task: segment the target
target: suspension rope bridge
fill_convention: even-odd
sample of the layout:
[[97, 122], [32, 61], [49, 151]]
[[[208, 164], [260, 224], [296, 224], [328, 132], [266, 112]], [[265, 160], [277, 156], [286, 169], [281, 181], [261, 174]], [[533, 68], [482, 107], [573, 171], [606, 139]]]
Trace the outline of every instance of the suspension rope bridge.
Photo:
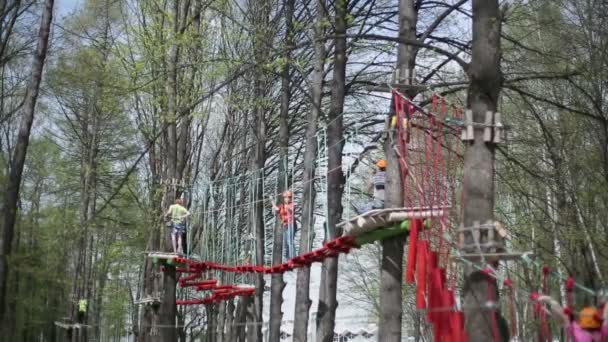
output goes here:
[[[433, 94], [428, 112], [395, 89], [389, 86], [394, 104], [394, 115], [387, 123], [388, 138], [398, 157], [403, 196], [403, 207], [372, 210], [344, 221], [337, 225], [343, 232], [342, 236], [313, 248], [314, 217], [327, 215], [327, 202], [321, 203], [321, 215], [312, 210], [310, 249], [279, 264], [272, 264], [269, 257], [260, 265], [251, 265], [250, 256], [256, 253], [251, 222], [258, 220], [256, 206], [265, 200], [269, 188], [266, 168], [204, 183], [199, 194], [202, 199], [194, 220], [199, 227], [196, 232], [188, 231], [186, 255], [149, 251], [148, 256], [168, 267], [175, 267], [181, 288], [211, 294], [202, 298], [186, 298], [177, 300], [177, 305], [208, 305], [238, 297], [255, 296], [255, 287], [243, 284], [249, 274], [278, 274], [309, 266], [326, 258], [348, 253], [367, 244], [404, 235], [409, 237], [404, 282], [416, 285], [416, 309], [427, 312], [427, 320], [432, 324], [436, 340], [457, 342], [466, 341], [463, 312], [459, 300], [457, 282], [460, 269], [453, 261], [461, 261], [487, 275], [489, 299], [497, 283], [507, 288], [512, 335], [517, 335], [515, 308], [516, 293], [514, 281], [497, 273], [498, 260], [519, 259], [531, 264], [530, 253], [507, 252], [494, 222], [453, 229], [462, 218], [462, 196], [458, 198], [462, 184], [464, 141], [470, 140], [474, 124], [469, 113], [461, 108], [447, 105], [447, 99]], [[289, 160], [283, 160], [283, 184], [291, 190], [313, 187], [327, 194], [327, 174], [333, 170], [328, 169], [326, 132], [322, 130], [317, 136], [317, 175], [306, 184], [296, 181], [295, 167], [289, 170]], [[500, 142], [503, 126], [495, 112], [489, 116], [483, 125], [485, 141]], [[535, 317], [539, 320], [543, 336], [549, 337], [546, 315], [540, 306], [534, 306]], [[494, 341], [500, 341], [496, 313], [492, 309], [490, 318]], [[346, 186], [346, 213], [349, 217], [352, 203], [351, 176]], [[454, 237], [467, 232], [473, 235], [474, 245], [466, 246]], [[569, 294], [577, 287], [587, 292], [594, 292], [577, 283], [571, 277], [567, 279]], [[269, 211], [263, 210], [265, 226], [277, 225]], [[548, 293], [547, 283], [550, 271], [544, 273], [542, 293]], [[273, 229], [266, 229], [266, 241], [273, 241]], [[278, 194], [279, 176], [275, 176], [274, 195]], [[451, 252], [464, 248], [475, 252], [462, 254]], [[354, 137], [347, 135], [337, 143], [349, 142]], [[532, 292], [528, 297], [535, 303], [538, 296]], [[258, 194], [260, 182], [263, 192]]]

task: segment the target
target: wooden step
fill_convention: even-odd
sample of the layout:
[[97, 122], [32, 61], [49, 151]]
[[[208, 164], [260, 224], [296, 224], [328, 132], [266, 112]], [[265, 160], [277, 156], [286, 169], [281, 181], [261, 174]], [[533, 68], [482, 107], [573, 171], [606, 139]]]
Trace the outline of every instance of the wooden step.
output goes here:
[[443, 206], [439, 207], [413, 207], [397, 208], [375, 209], [354, 217], [346, 221], [340, 223], [336, 226], [343, 229], [345, 235], [357, 235], [368, 232], [410, 219], [421, 219], [433, 217], [438, 217], [446, 215], [450, 206]]

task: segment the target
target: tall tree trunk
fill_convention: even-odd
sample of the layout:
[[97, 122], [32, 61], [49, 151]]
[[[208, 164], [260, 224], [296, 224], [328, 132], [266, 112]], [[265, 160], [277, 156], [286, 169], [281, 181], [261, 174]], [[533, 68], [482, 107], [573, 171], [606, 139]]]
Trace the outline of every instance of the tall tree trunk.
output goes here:
[[[382, 241], [381, 277], [380, 282], [380, 306], [378, 334], [379, 341], [401, 341], [403, 308], [402, 303], [402, 291], [404, 246], [405, 238], [399, 237]], [[403, 195], [399, 157], [395, 151], [394, 138], [389, 138], [385, 143], [384, 149], [387, 162], [385, 208], [403, 207]], [[399, 0], [399, 39], [404, 40], [416, 40], [417, 10], [415, 0]], [[411, 45], [399, 44], [398, 49], [396, 69], [399, 75], [413, 75], [415, 64], [417, 49]], [[392, 102], [389, 113], [394, 113], [394, 107]], [[411, 97], [416, 94], [406, 94]], [[394, 131], [388, 133], [394, 136]], [[412, 80], [407, 80], [410, 85]]]
[[251, 301], [251, 297], [241, 297], [237, 303], [235, 311], [235, 321], [236, 327], [234, 330], [234, 341], [241, 342], [245, 342], [246, 336], [247, 311], [247, 307]]
[[246, 309], [246, 320], [247, 324], [246, 333], [246, 337], [245, 342], [257, 342], [262, 341], [258, 337], [257, 332], [258, 328], [257, 327], [257, 320], [255, 310], [256, 310], [255, 305], [256, 307], [255, 298], [254, 301], [250, 301]]
[[217, 304], [218, 309], [217, 316], [217, 317], [215, 321], [216, 339], [217, 342], [223, 342], [224, 332], [225, 316], [226, 302], [222, 301]]
[[[255, 230], [256, 242], [255, 259], [257, 265], [264, 265], [265, 244], [264, 203], [263, 182], [264, 168], [266, 160], [265, 146], [267, 137], [265, 120], [266, 116], [267, 106], [264, 101], [267, 97], [267, 88], [268, 84], [267, 73], [263, 67], [268, 61], [267, 40], [269, 33], [271, 6], [270, 1], [253, 1], [248, 4], [252, 7], [254, 22], [254, 41], [253, 46], [255, 63], [258, 67], [254, 71], [253, 91], [255, 104], [254, 115], [254, 123], [255, 149], [252, 169], [259, 173], [254, 186], [255, 202], [251, 219]], [[254, 324], [251, 328], [255, 331], [248, 334], [249, 338], [255, 338], [255, 342], [262, 342], [263, 306], [263, 298], [265, 282], [262, 274], [255, 274], [255, 285], [256, 289], [253, 310], [253, 320]]]
[[[182, 179], [178, 171], [178, 142], [177, 127], [178, 113], [177, 86], [178, 79], [179, 45], [178, 47], [180, 20], [180, 0], [175, 0], [172, 7], [173, 25], [173, 38], [169, 53], [167, 64], [167, 118], [166, 116], [167, 139], [163, 158], [166, 169], [165, 180], [178, 182]], [[177, 275], [174, 267], [166, 267], [162, 275], [162, 289], [160, 309], [152, 312], [157, 315], [157, 322], [161, 327], [158, 334], [153, 336], [152, 341], [175, 341], [177, 337], [176, 323], [177, 307], [175, 302], [176, 298], [176, 289]], [[173, 203], [177, 195], [177, 188], [171, 188], [165, 194], [161, 212], [165, 212], [169, 205]], [[172, 249], [170, 230], [165, 229], [164, 238], [160, 240], [163, 245], [163, 250], [168, 251]]]
[[226, 316], [225, 323], [226, 329], [223, 337], [223, 341], [228, 342], [232, 342], [236, 340], [235, 331], [237, 327], [236, 325], [237, 323], [235, 320], [235, 310], [234, 299], [229, 299], [226, 305]]
[[[473, 16], [472, 60], [467, 71], [470, 81], [467, 101], [468, 107], [473, 113], [473, 122], [484, 122], [487, 111], [496, 112], [502, 81], [500, 62], [500, 37], [502, 20], [498, 0], [472, 0]], [[467, 144], [464, 159], [464, 178], [463, 183], [464, 227], [472, 227], [475, 222], [483, 223], [493, 220], [494, 198], [494, 186], [495, 144], [483, 140], [483, 128], [476, 127], [474, 131], [474, 142]], [[465, 286], [463, 290], [464, 301], [465, 327], [470, 341], [493, 341], [495, 328], [499, 326], [501, 318], [497, 310], [484, 308], [483, 304], [489, 300], [489, 286], [496, 288], [496, 282], [472, 267], [465, 267]], [[465, 244], [469, 246], [475, 245], [472, 234], [468, 231], [465, 235]], [[498, 304], [497, 294], [493, 301]], [[509, 340], [503, 337], [503, 341]]]
[[[314, 230], [315, 189], [314, 184], [317, 150], [317, 143], [316, 132], [318, 125], [318, 119], [321, 112], [325, 57], [325, 44], [322, 38], [324, 34], [323, 21], [326, 17], [325, 10], [325, 0], [316, 0], [317, 13], [314, 29], [314, 65], [311, 88], [312, 99], [310, 111], [307, 119], [306, 140], [304, 159], [303, 189], [302, 212], [302, 225], [300, 239], [300, 254], [307, 252], [312, 248], [312, 234]], [[296, 302], [295, 307], [293, 341], [307, 341], [308, 317], [311, 304], [310, 295], [310, 267], [304, 267], [298, 270], [296, 289]]]
[[[291, 98], [291, 79], [290, 75], [291, 51], [293, 47], [293, 34], [292, 26], [295, 0], [285, 0], [285, 22], [286, 26], [285, 39], [285, 51], [284, 55], [285, 61], [281, 75], [281, 104], [279, 118], [280, 123], [279, 132], [279, 148], [278, 189], [281, 193], [289, 188], [289, 180], [287, 180], [289, 173], [288, 168], [289, 160], [288, 155], [289, 133], [289, 106]], [[280, 328], [283, 316], [281, 308], [283, 300], [282, 296], [285, 285], [282, 273], [272, 274], [271, 281], [271, 292], [269, 326], [269, 341], [276, 342], [280, 341]], [[280, 264], [282, 261], [283, 250], [287, 247], [283, 245], [283, 227], [280, 220], [276, 220], [273, 245], [273, 264]]]
[[17, 211], [17, 204], [19, 196], [21, 182], [29, 141], [30, 133], [34, 118], [35, 110], [45, 59], [47, 54], [50, 29], [54, 4], [54, 0], [46, 0], [41, 20], [36, 49], [33, 59], [30, 80], [27, 87], [27, 91], [23, 107], [24, 108], [11, 165], [9, 177], [3, 205], [3, 221], [2, 242], [0, 246], [0, 322], [4, 322], [4, 315], [6, 299], [6, 290], [8, 271], [8, 260], [12, 251], [12, 244]]
[[[343, 110], [344, 106], [347, 53], [346, 54], [347, 43], [345, 35], [347, 26], [346, 20], [348, 12], [348, 0], [340, 0], [335, 2], [335, 14], [334, 25], [336, 37], [334, 40], [335, 50], [333, 77], [331, 89], [331, 104], [328, 119], [327, 133], [328, 155], [328, 192], [327, 197], [329, 214], [327, 220], [327, 240], [333, 240], [342, 233], [336, 230], [336, 226], [341, 220], [343, 211], [342, 200], [345, 178], [341, 168], [344, 143], [342, 139], [343, 135]], [[324, 259], [323, 270], [325, 274], [325, 282], [320, 285], [324, 288], [325, 298], [319, 300], [318, 316], [319, 324], [317, 328], [317, 342], [329, 342], [333, 341], [335, 322], [335, 315], [338, 304], [336, 296], [338, 268], [338, 257]]]

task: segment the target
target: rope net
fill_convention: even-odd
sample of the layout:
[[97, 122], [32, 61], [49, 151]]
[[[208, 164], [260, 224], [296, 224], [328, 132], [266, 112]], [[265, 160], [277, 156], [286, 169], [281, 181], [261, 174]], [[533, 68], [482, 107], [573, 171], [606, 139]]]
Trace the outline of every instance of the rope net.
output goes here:
[[429, 112], [418, 106], [398, 91], [393, 90], [393, 99], [395, 116], [391, 124], [396, 130], [394, 146], [399, 157], [404, 207], [413, 210], [427, 211], [433, 214], [426, 221], [413, 219], [410, 231], [408, 253], [406, 263], [405, 281], [411, 284], [415, 283], [416, 291], [416, 308], [427, 311], [427, 319], [433, 326], [435, 340], [459, 342], [465, 341], [463, 312], [454, 310], [441, 310], [441, 308], [455, 308], [457, 299], [456, 272], [449, 264], [450, 243], [443, 239], [458, 218], [455, 197], [460, 184], [458, 180], [462, 169], [462, 152], [464, 147], [459, 138], [460, 130], [450, 125], [451, 120], [461, 120], [463, 110], [453, 107], [450, 118], [445, 99], [435, 95], [432, 97], [431, 108]]

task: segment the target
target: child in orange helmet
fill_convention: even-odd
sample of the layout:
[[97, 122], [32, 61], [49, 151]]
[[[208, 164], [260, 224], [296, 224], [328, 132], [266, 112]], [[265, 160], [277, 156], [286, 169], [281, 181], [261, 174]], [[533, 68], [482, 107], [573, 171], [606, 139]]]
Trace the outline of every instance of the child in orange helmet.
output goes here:
[[182, 242], [182, 236], [185, 231], [186, 226], [185, 224], [186, 218], [191, 215], [189, 211], [183, 206], [183, 201], [180, 197], [175, 200], [175, 204], [171, 205], [165, 215], [165, 217], [171, 219], [172, 229], [171, 235], [172, 241], [172, 245], [174, 253], [183, 253]]
[[271, 203], [274, 210], [280, 217], [283, 229], [283, 241], [284, 259], [290, 259], [296, 255], [294, 242], [297, 225], [294, 216], [294, 204], [292, 200], [293, 195], [291, 191], [285, 191], [282, 195], [283, 199], [282, 203], [277, 206], [271, 198]]
[[566, 314], [560, 304], [549, 296], [541, 296], [537, 299], [549, 305], [553, 316], [558, 318], [561, 324], [565, 327], [567, 334], [571, 337], [574, 342], [604, 342], [608, 341], [608, 305], [606, 305], [606, 298], [600, 298], [600, 304], [601, 311], [591, 305], [584, 308], [579, 312], [577, 321], [573, 319], [572, 315]]
[[387, 162], [383, 159], [376, 162], [377, 170], [368, 184], [367, 192], [373, 191], [373, 200], [369, 202], [361, 209], [357, 210], [360, 214], [362, 214], [373, 209], [380, 209], [384, 208], [385, 194], [386, 172]]

